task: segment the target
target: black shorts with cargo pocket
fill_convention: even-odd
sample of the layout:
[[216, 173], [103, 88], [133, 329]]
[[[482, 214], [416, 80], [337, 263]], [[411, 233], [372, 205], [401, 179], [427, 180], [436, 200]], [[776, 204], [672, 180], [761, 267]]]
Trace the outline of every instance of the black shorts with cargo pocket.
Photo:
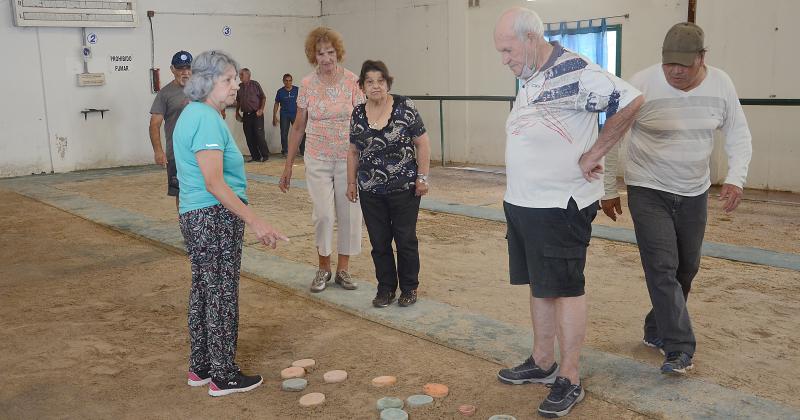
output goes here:
[[586, 254], [591, 236], [591, 224], [597, 214], [598, 206], [596, 202], [583, 209], [578, 209], [575, 201], [571, 198], [566, 209], [556, 208], [530, 208], [517, 206], [504, 202], [504, 210], [507, 223], [507, 235], [511, 284], [516, 285], [529, 284], [533, 297], [542, 298], [572, 297], [584, 295], [585, 278], [583, 273], [586, 261]]

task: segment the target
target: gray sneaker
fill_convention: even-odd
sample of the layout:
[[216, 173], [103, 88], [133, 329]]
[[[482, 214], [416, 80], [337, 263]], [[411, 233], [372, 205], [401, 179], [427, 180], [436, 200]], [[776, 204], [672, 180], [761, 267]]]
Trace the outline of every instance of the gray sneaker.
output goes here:
[[323, 291], [327, 286], [327, 282], [331, 281], [332, 274], [330, 271], [318, 270], [311, 284], [310, 289], [311, 292], [316, 293]]
[[357, 287], [357, 283], [353, 282], [351, 275], [346, 271], [337, 271], [335, 279], [335, 283], [347, 290], [355, 290]]

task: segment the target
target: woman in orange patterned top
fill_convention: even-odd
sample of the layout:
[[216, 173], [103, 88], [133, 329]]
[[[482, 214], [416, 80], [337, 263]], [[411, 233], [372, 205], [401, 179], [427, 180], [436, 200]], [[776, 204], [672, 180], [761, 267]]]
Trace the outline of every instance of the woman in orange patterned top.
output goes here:
[[304, 132], [307, 136], [304, 157], [307, 187], [313, 203], [313, 220], [319, 261], [319, 268], [310, 286], [311, 292], [322, 292], [332, 278], [331, 258], [335, 221], [338, 227], [337, 246], [338, 258], [334, 283], [350, 291], [357, 287], [348, 272], [349, 256], [361, 253], [361, 236], [362, 216], [360, 206], [347, 199], [347, 156], [349, 148], [349, 124], [353, 108], [364, 101], [364, 96], [358, 85], [358, 77], [341, 65], [345, 52], [343, 40], [339, 33], [327, 27], [318, 27], [310, 32], [305, 43], [305, 51], [308, 61], [317, 69], [301, 80], [297, 101], [297, 116], [289, 134], [288, 153], [284, 170], [279, 185], [282, 192], [289, 190], [293, 164]]

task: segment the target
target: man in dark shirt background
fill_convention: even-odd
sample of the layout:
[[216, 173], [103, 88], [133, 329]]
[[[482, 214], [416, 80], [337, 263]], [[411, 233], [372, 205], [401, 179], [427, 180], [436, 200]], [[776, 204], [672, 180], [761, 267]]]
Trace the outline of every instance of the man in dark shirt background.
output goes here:
[[240, 88], [237, 94], [236, 119], [243, 122], [243, 129], [252, 161], [261, 162], [268, 160], [269, 156], [268, 147], [265, 139], [264, 124], [264, 119], [263, 115], [266, 102], [266, 97], [260, 85], [257, 81], [251, 79], [251, 74], [250, 70], [246, 68], [242, 68], [240, 72]]
[[[283, 76], [284, 87], [277, 90], [273, 111], [273, 126], [277, 126], [280, 120], [281, 146], [281, 154], [285, 157], [288, 151], [288, 135], [289, 129], [295, 120], [297, 107], [296, 102], [299, 90], [298, 87], [292, 85], [293, 77], [288, 73]], [[305, 134], [300, 145], [300, 154], [304, 154], [305, 138]], [[278, 110], [280, 107], [280, 118], [278, 118]]]

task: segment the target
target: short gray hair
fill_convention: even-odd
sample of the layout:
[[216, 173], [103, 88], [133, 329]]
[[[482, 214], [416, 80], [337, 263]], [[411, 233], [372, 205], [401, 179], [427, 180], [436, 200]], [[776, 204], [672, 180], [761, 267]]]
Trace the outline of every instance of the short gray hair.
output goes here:
[[521, 41], [525, 41], [529, 32], [539, 36], [544, 36], [544, 26], [541, 19], [535, 11], [522, 7], [518, 7], [516, 12], [516, 16], [512, 27], [515, 34]]
[[232, 66], [238, 75], [239, 69], [239, 64], [228, 54], [219, 50], [210, 50], [202, 53], [193, 59], [192, 68], [192, 75], [184, 88], [185, 95], [192, 101], [204, 101], [212, 90], [217, 79], [226, 71], [229, 66]]

